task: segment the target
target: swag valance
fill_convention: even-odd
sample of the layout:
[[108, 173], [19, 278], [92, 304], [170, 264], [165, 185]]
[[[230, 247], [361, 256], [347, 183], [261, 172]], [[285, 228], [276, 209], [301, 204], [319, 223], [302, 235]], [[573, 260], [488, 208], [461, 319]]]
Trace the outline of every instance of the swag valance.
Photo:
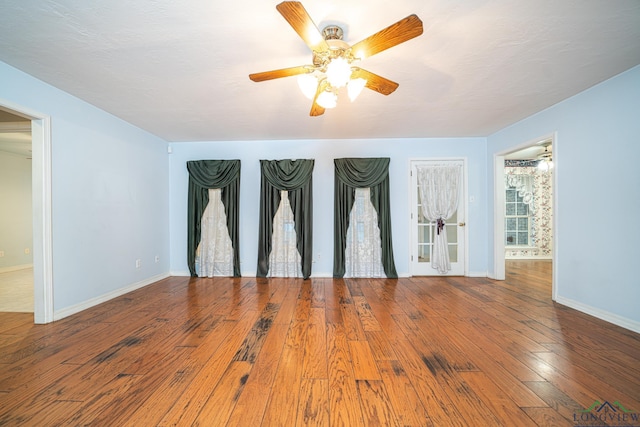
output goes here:
[[208, 189], [221, 189], [221, 196], [225, 209], [228, 231], [233, 247], [233, 270], [235, 278], [240, 276], [239, 247], [239, 210], [240, 170], [240, 160], [199, 160], [186, 162], [189, 174], [188, 207], [188, 236], [187, 261], [191, 276], [197, 276], [195, 262], [197, 248], [201, 238], [201, 222], [202, 216], [209, 202]]
[[312, 258], [312, 175], [314, 164], [314, 159], [288, 160], [261, 160], [261, 179], [259, 231], [257, 277], [267, 277], [269, 270], [269, 258], [272, 248], [273, 220], [281, 201], [281, 191], [286, 190], [294, 217], [296, 236], [296, 246], [301, 257], [303, 279], [309, 278], [311, 274]]
[[343, 158], [334, 160], [335, 167], [334, 244], [334, 266], [333, 277], [342, 278], [345, 273], [345, 253], [347, 232], [349, 225], [349, 216], [355, 200], [355, 188], [370, 188], [371, 201], [378, 215], [378, 225], [381, 233], [382, 255], [382, 262], [385, 273], [388, 278], [398, 278], [393, 257], [390, 210], [389, 171], [390, 158]]

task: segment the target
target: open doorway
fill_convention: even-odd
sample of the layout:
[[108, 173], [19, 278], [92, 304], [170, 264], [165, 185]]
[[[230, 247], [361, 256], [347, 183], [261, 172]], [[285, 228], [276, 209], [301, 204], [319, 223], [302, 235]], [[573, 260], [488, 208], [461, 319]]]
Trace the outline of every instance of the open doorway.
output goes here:
[[534, 271], [540, 278], [551, 282], [551, 298], [555, 300], [554, 262], [555, 258], [554, 217], [556, 208], [555, 197], [555, 175], [556, 165], [553, 154], [555, 138], [551, 135], [513, 148], [495, 157], [495, 203], [494, 207], [495, 249], [495, 270], [497, 279], [503, 279], [507, 276], [517, 274], [513, 269]]
[[31, 248], [25, 247], [32, 257], [33, 273], [33, 310], [35, 323], [49, 323], [54, 320], [53, 299], [52, 244], [51, 159], [50, 117], [49, 116], [5, 100], [0, 99], [0, 111], [16, 116], [27, 122], [26, 126], [31, 128], [31, 205], [32, 240]]
[[0, 213], [0, 312], [34, 312], [33, 254], [32, 197], [32, 155], [31, 120], [0, 109], [0, 198], [4, 207]]

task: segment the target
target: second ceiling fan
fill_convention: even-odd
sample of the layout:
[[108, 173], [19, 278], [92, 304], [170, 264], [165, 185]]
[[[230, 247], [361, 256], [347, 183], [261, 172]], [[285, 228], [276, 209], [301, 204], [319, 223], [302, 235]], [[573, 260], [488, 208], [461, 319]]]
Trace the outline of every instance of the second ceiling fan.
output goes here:
[[410, 15], [403, 19], [351, 46], [342, 40], [343, 30], [337, 26], [329, 26], [320, 31], [315, 24], [301, 3], [296, 1], [284, 1], [276, 6], [277, 9], [313, 52], [312, 65], [305, 65], [251, 74], [249, 76], [252, 81], [258, 82], [297, 75], [304, 76], [310, 87], [307, 94], [313, 101], [310, 116], [318, 116], [323, 114], [326, 108], [334, 108], [337, 98], [337, 90], [346, 86], [350, 96], [353, 100], [364, 87], [387, 96], [398, 88], [399, 84], [390, 80], [353, 65], [354, 62], [369, 57], [420, 35], [423, 31], [422, 21], [414, 14]]

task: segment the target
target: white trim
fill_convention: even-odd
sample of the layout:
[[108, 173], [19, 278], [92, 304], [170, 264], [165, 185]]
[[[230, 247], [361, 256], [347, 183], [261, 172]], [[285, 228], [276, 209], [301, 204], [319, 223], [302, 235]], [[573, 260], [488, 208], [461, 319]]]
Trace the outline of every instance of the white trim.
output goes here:
[[32, 268], [33, 268], [33, 264], [24, 264], [22, 265], [18, 265], [1, 268], [0, 269], [0, 274], [2, 273], [6, 273], [16, 271]]
[[59, 310], [55, 311], [54, 316], [54, 320], [56, 321], [103, 303], [117, 297], [141, 288], [170, 277], [169, 274], [160, 274], [130, 285], [82, 302], [78, 304]]
[[489, 277], [486, 271], [482, 272], [470, 272], [464, 277], [479, 278], [485, 278]]
[[504, 213], [505, 197], [504, 170], [504, 156], [500, 155], [494, 155], [494, 259], [493, 276], [494, 280], [505, 280], [505, 256], [504, 231], [505, 217]]
[[0, 108], [31, 120], [32, 152], [32, 202], [33, 224], [33, 255], [34, 277], [34, 322], [38, 324], [49, 323], [54, 320], [52, 241], [52, 190], [51, 183], [52, 179], [51, 168], [51, 117], [47, 115], [16, 104], [8, 100], [0, 99]]
[[590, 306], [568, 298], [562, 297], [558, 297], [556, 302], [563, 305], [616, 325], [640, 334], [640, 322], [620, 316], [604, 310]]
[[186, 277], [190, 276], [190, 271], [188, 270], [181, 270], [179, 271], [170, 271], [169, 275], [171, 276], [180, 277]]

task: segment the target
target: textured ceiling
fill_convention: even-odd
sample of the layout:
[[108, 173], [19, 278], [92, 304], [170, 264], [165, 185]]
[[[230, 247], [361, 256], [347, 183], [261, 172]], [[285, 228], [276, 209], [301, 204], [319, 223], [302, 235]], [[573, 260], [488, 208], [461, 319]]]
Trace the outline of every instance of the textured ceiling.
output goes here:
[[249, 80], [247, 74], [310, 63], [311, 52], [275, 8], [278, 1], [250, 0], [118, 0], [102, 1], [74, 0], [52, 1], [0, 1], [0, 60], [84, 100], [169, 141], [281, 139], [486, 136], [640, 63], [640, 0], [438, 0], [302, 1], [319, 28], [336, 23], [344, 28], [346, 42], [353, 44], [414, 12], [424, 21], [424, 35], [362, 61], [359, 66], [399, 83], [399, 89], [388, 97], [367, 90], [352, 104], [343, 96], [336, 108], [319, 117], [309, 117], [310, 102], [299, 91], [295, 77], [256, 83]]

